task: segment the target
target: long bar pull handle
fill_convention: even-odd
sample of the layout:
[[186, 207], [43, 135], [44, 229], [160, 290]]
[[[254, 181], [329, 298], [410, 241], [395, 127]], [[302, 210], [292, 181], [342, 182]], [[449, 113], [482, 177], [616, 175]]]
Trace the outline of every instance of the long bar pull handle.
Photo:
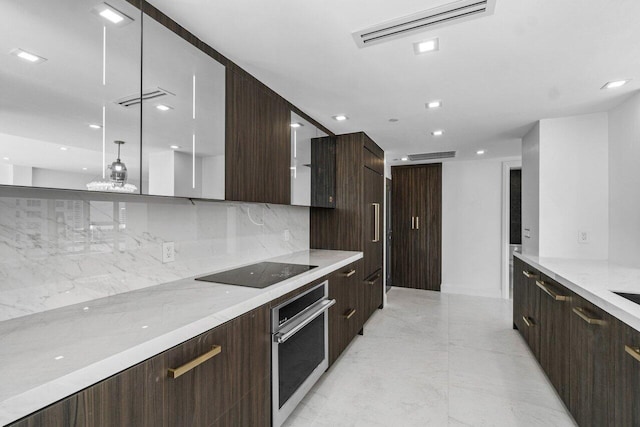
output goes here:
[[602, 319], [590, 316], [588, 312], [584, 309], [580, 307], [576, 307], [571, 310], [583, 320], [589, 324], [598, 325], [605, 325], [606, 321]]
[[373, 242], [375, 243], [380, 241], [380, 204], [378, 203], [372, 203], [372, 204], [374, 208], [374, 237], [372, 241]]
[[627, 345], [625, 345], [625, 351], [638, 361], [640, 361], [640, 348], [636, 347], [632, 347]]
[[175, 379], [205, 362], [221, 353], [222, 347], [216, 344], [211, 350], [198, 357], [187, 363], [177, 368], [168, 370], [168, 376]]
[[420, 217], [416, 216], [416, 229], [419, 229], [420, 227], [419, 222], [419, 218]]
[[344, 276], [348, 278], [349, 277], [353, 276], [356, 272], [356, 271], [357, 270], [353, 269], [348, 272], [344, 273]]
[[549, 287], [547, 286], [545, 282], [540, 280], [536, 280], [536, 285], [543, 291], [550, 296], [556, 301], [566, 301], [570, 298], [568, 296], [562, 295], [559, 294]]
[[381, 277], [380, 274], [377, 274], [373, 279], [373, 280], [368, 281], [369, 286], [370, 285], [374, 285], [378, 280]]
[[411, 229], [414, 230], [415, 228], [415, 217], [412, 216], [411, 219]]
[[346, 319], [350, 319], [356, 313], [356, 309], [351, 309], [346, 312], [345, 312], [344, 316]]
[[274, 341], [280, 344], [284, 343], [291, 337], [301, 330], [315, 319], [321, 315], [337, 302], [335, 299], [329, 300], [325, 299], [315, 304], [315, 308], [308, 315], [294, 323], [285, 327], [285, 326], [278, 332], [274, 336]]
[[535, 273], [524, 270], [522, 271], [523, 275], [528, 278], [535, 278], [538, 276]]
[[522, 318], [527, 327], [535, 326], [535, 325], [528, 317], [524, 316], [522, 316]]

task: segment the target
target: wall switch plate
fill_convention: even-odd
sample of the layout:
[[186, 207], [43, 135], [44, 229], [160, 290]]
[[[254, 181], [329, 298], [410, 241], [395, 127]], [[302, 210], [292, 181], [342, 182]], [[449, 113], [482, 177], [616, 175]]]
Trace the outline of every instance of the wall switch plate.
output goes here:
[[174, 242], [163, 242], [162, 247], [162, 261], [163, 263], [174, 262], [175, 260], [175, 253]]
[[289, 241], [290, 239], [290, 231], [287, 229], [285, 229], [283, 234], [283, 238], [285, 242]]
[[530, 238], [530, 229], [525, 228], [524, 231], [524, 237], [526, 238]]
[[587, 231], [586, 231], [583, 230], [578, 232], [578, 242], [582, 244], [585, 244], [589, 242], [589, 235]]

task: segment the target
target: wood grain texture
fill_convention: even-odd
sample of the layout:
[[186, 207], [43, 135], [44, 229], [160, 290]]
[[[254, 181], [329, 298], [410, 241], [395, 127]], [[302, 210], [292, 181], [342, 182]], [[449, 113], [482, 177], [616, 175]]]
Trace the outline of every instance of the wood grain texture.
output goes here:
[[225, 198], [229, 200], [283, 204], [289, 204], [291, 187], [290, 176], [290, 113], [287, 105], [282, 99], [269, 92], [250, 76], [227, 68], [226, 79], [226, 128], [225, 161]]
[[612, 323], [612, 353], [613, 359], [611, 362], [615, 368], [614, 379], [614, 384], [615, 390], [613, 414], [615, 418], [613, 426], [640, 426], [640, 362], [625, 351], [625, 346], [629, 346], [633, 348], [640, 348], [640, 332], [632, 328], [620, 321], [617, 320]]
[[380, 175], [384, 175], [384, 158], [380, 158], [375, 154], [365, 147], [363, 152], [363, 156], [364, 166], [376, 172]]
[[[382, 268], [383, 262], [384, 223], [383, 219], [384, 211], [384, 177], [380, 174], [366, 167], [363, 170], [363, 191], [364, 197], [362, 223], [364, 229], [363, 238], [364, 260], [364, 275], [366, 278]], [[376, 221], [376, 208], [379, 215], [378, 221]]]
[[541, 276], [544, 283], [559, 294], [568, 297], [568, 301], [561, 301], [555, 300], [544, 292], [540, 292], [539, 317], [539, 363], [565, 404], [569, 405], [569, 346], [570, 340], [569, 327], [571, 312], [571, 300], [574, 294], [563, 286], [546, 276]]
[[[364, 307], [360, 306], [357, 293], [359, 284], [362, 280], [362, 261], [360, 260], [345, 267], [333, 273], [329, 277], [329, 298], [336, 299], [336, 304], [329, 309], [329, 365], [331, 366], [344, 350], [355, 336], [360, 329], [359, 318], [361, 318]], [[352, 317], [348, 318], [344, 315], [355, 308], [356, 312]], [[345, 274], [354, 269], [356, 273], [349, 277]]]
[[336, 189], [336, 137], [311, 138], [311, 206], [316, 207], [334, 208], [336, 203], [335, 201]]
[[522, 317], [524, 313], [523, 309], [524, 303], [524, 293], [525, 289], [523, 283], [524, 279], [523, 272], [527, 269], [527, 265], [520, 259], [514, 256], [513, 285], [513, 328], [518, 330], [522, 336], [524, 327]]
[[572, 308], [577, 307], [585, 309], [594, 316], [606, 321], [606, 325], [590, 325], [573, 313], [570, 317], [570, 374], [569, 409], [580, 427], [614, 426], [614, 381], [615, 369], [612, 357], [613, 351], [611, 345], [612, 330], [615, 326], [614, 319], [602, 310], [577, 295], [572, 300]]
[[442, 181], [441, 164], [392, 167], [392, 225], [393, 229], [392, 268], [393, 282], [396, 286], [439, 291], [441, 286], [441, 261]]

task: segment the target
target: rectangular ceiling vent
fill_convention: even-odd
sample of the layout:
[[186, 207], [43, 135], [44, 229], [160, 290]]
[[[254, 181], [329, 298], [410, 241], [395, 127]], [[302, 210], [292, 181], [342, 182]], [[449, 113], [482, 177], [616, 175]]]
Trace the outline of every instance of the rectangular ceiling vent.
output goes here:
[[155, 88], [143, 90], [143, 92], [141, 95], [137, 94], [128, 96], [115, 101], [118, 104], [126, 108], [128, 108], [140, 104], [141, 100], [146, 101], [155, 100], [162, 97], [170, 95], [175, 96], [174, 94], [170, 92], [159, 87]]
[[495, 7], [495, 0], [460, 0], [451, 3], [373, 26], [352, 34], [357, 44], [360, 48], [402, 37], [418, 32], [422, 32], [448, 25], [454, 24], [481, 17], [492, 15]]
[[456, 151], [445, 151], [443, 152], [434, 152], [430, 153], [412, 154], [408, 155], [409, 161], [421, 161], [441, 159], [452, 158], [456, 157]]

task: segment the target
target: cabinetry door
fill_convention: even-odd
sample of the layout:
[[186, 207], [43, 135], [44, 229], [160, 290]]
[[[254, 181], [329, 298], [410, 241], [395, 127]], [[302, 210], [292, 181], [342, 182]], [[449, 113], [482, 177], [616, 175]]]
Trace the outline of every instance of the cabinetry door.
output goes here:
[[364, 264], [364, 276], [368, 277], [378, 270], [382, 268], [383, 256], [383, 212], [384, 180], [383, 176], [368, 167], [364, 167]]
[[612, 348], [614, 357], [615, 375], [614, 379], [615, 389], [615, 426], [636, 426], [640, 425], [640, 406], [638, 403], [640, 400], [640, 332], [632, 328], [621, 322], [616, 320], [612, 329], [613, 335]]
[[290, 111], [285, 101], [249, 75], [240, 71], [235, 71], [228, 67], [226, 83], [226, 138], [225, 161], [225, 199], [237, 201], [259, 202], [281, 204], [289, 204], [291, 199], [290, 164]]
[[575, 296], [573, 300], [570, 327], [571, 342], [570, 351], [570, 372], [569, 409], [580, 427], [613, 425], [613, 390], [612, 383], [614, 372], [613, 362], [610, 358], [610, 341], [613, 318], [600, 309], [580, 297]]
[[524, 299], [524, 277], [523, 275], [526, 270], [526, 264], [520, 259], [514, 256], [513, 289], [513, 327], [519, 331], [521, 335], [525, 326], [522, 317], [524, 313], [523, 309]]
[[[189, 370], [177, 378], [166, 377], [164, 399], [165, 420], [168, 425], [200, 426], [210, 425], [228, 411], [255, 387], [260, 387], [269, 373], [269, 311], [265, 308], [261, 308], [233, 320], [191, 340], [165, 353], [165, 366], [172, 368], [184, 366], [206, 354], [216, 353], [212, 358]], [[249, 425], [260, 425], [264, 420], [256, 420]], [[262, 400], [258, 399], [255, 404], [260, 405]]]
[[549, 278], [543, 276], [535, 282], [542, 292], [540, 294], [540, 302], [539, 327], [540, 331], [539, 360], [543, 369], [565, 403], [569, 403], [569, 343], [570, 337], [569, 333], [572, 293], [567, 289]]
[[358, 323], [363, 311], [358, 302], [358, 286], [361, 280], [361, 262], [353, 263], [333, 273], [329, 278], [329, 298], [336, 299], [336, 304], [329, 309], [329, 364], [331, 365], [335, 361], [348, 345], [361, 327]]
[[393, 168], [392, 191], [392, 226], [393, 234], [392, 267], [393, 283], [398, 286], [415, 288], [419, 287], [417, 276], [419, 259], [414, 249], [415, 215], [414, 201], [415, 195], [413, 191], [416, 172], [416, 168]]

